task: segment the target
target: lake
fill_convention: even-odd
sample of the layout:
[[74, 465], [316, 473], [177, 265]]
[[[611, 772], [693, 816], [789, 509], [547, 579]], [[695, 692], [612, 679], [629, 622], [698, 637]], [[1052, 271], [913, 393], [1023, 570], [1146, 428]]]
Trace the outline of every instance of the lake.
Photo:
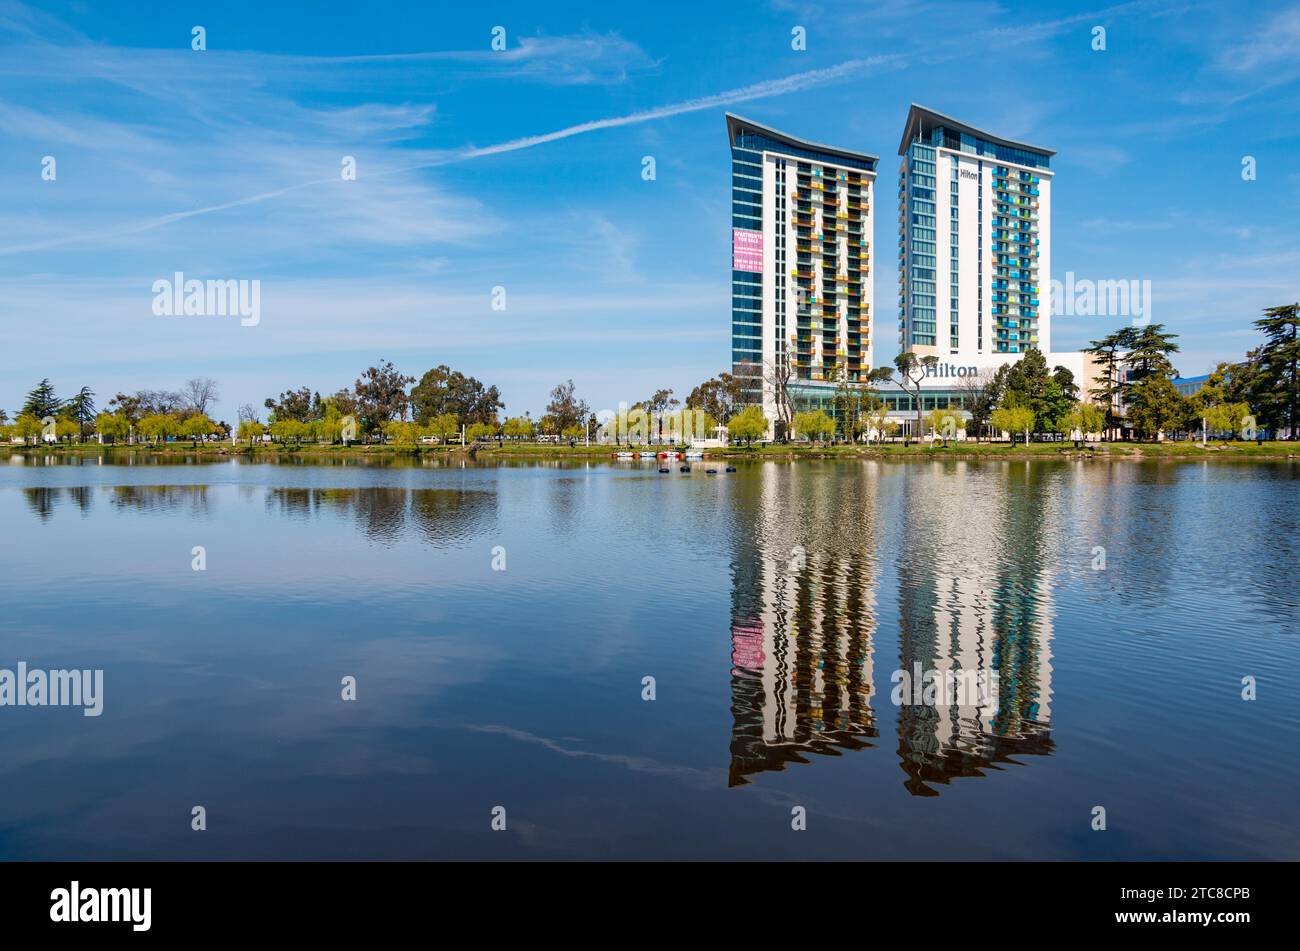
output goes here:
[[[808, 461], [743, 464], [736, 473], [658, 473], [653, 463], [442, 464], [349, 459], [189, 460], [120, 453], [109, 457], [0, 457], [0, 668], [103, 670], [101, 715], [59, 706], [0, 706], [0, 857], [7, 859], [1300, 859], [1300, 464], [1088, 461]], [[966, 689], [928, 701], [919, 685], [953, 678]], [[206, 830], [191, 829], [195, 806], [205, 809]]]

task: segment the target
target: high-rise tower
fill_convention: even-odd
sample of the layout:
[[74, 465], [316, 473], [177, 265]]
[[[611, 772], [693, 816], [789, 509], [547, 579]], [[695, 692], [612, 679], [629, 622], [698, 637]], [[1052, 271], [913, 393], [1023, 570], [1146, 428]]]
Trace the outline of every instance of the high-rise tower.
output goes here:
[[997, 136], [913, 103], [900, 144], [899, 239], [900, 287], [899, 310], [900, 347], [923, 356], [995, 357], [1001, 354], [1020, 354], [1032, 346], [1046, 353], [1051, 351], [1050, 266], [1052, 151]]
[[872, 298], [872, 208], [877, 156], [806, 141], [728, 113], [726, 119], [732, 156], [733, 196], [732, 245], [732, 372], [746, 379], [751, 400], [761, 403], [769, 419], [777, 419], [773, 378], [787, 378], [790, 401], [798, 408], [822, 405], [831, 398], [838, 380], [864, 381], [873, 366], [870, 309]]

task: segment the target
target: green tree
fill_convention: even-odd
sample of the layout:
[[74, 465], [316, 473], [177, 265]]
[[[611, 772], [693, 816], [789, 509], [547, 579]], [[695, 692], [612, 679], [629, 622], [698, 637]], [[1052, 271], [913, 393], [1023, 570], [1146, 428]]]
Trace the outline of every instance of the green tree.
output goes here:
[[269, 421], [291, 421], [306, 422], [323, 418], [324, 410], [320, 394], [312, 391], [309, 387], [303, 386], [298, 389], [282, 392], [278, 399], [267, 398], [264, 402], [264, 406], [269, 412]]
[[15, 422], [14, 427], [15, 434], [22, 439], [25, 443], [38, 441], [44, 429], [40, 418], [28, 412], [20, 414]]
[[873, 407], [868, 416], [868, 423], [869, 429], [874, 431], [881, 442], [899, 428], [899, 424], [889, 419], [889, 408], [882, 400], [877, 406]]
[[442, 413], [429, 420], [426, 428], [430, 435], [437, 437], [440, 443], [447, 444], [459, 433], [460, 427], [459, 421], [453, 413]]
[[659, 389], [648, 399], [633, 405], [632, 409], [644, 409], [649, 415], [657, 437], [659, 441], [663, 442], [664, 415], [668, 410], [679, 405], [679, 401], [673, 397], [673, 389]]
[[467, 424], [481, 423], [490, 425], [504, 406], [496, 386], [487, 386], [477, 379], [442, 364], [424, 373], [410, 395], [414, 419], [423, 426], [439, 414], [450, 413]]
[[245, 418], [240, 421], [237, 431], [237, 439], [242, 440], [247, 440], [251, 449], [255, 441], [259, 441], [265, 433], [265, 426], [260, 422], [255, 419]]
[[865, 431], [869, 414], [881, 400], [871, 389], [868, 384], [849, 380], [846, 369], [842, 368], [837, 375], [836, 388], [832, 401], [835, 419], [841, 436], [848, 442], [856, 442], [861, 435]]
[[713, 437], [717, 426], [717, 420], [709, 413], [703, 409], [683, 408], [665, 415], [663, 420], [666, 433], [679, 443], [686, 444]]
[[1187, 407], [1184, 399], [1167, 376], [1154, 372], [1130, 386], [1127, 417], [1138, 438], [1153, 439], [1161, 432], [1169, 429], [1187, 416]]
[[177, 434], [179, 423], [178, 418], [172, 414], [155, 413], [144, 417], [140, 420], [138, 427], [142, 435], [159, 443]]
[[474, 441], [482, 441], [489, 440], [499, 431], [500, 427], [484, 422], [476, 422], [471, 424], [467, 427], [466, 434], [467, 438]]
[[1063, 417], [1061, 423], [1064, 431], [1071, 434], [1077, 431], [1081, 440], [1090, 434], [1102, 432], [1106, 425], [1106, 415], [1101, 408], [1088, 401], [1080, 401], [1075, 403]]
[[1249, 406], [1244, 403], [1225, 403], [1216, 404], [1202, 409], [1200, 416], [1203, 423], [1203, 436], [1207, 430], [1220, 435], [1241, 433], [1245, 428], [1246, 421], [1251, 414]]
[[391, 444], [398, 448], [413, 450], [418, 448], [421, 428], [417, 423], [402, 421], [389, 421], [382, 426], [384, 434]]
[[115, 413], [101, 412], [96, 416], [94, 426], [97, 433], [115, 443], [125, 440], [130, 432], [131, 425], [125, 414], [120, 412]]
[[322, 416], [319, 429], [320, 437], [331, 444], [341, 441], [343, 433], [343, 415], [337, 405], [330, 401], [324, 401], [322, 405]]
[[185, 419], [180, 425], [180, 433], [191, 438], [192, 444], [196, 446], [198, 439], [208, 436], [216, 430], [216, 424], [205, 414], [196, 412]]
[[981, 436], [990, 419], [991, 412], [997, 405], [999, 392], [995, 383], [995, 371], [982, 370], [976, 373], [958, 379], [958, 386], [962, 394], [964, 408], [969, 415], [968, 426], [973, 429], [977, 439]]
[[923, 430], [923, 401], [921, 391], [921, 383], [929, 372], [938, 366], [938, 356], [919, 357], [911, 351], [904, 351], [895, 356], [893, 370], [887, 367], [874, 368], [868, 375], [868, 382], [894, 382], [912, 395], [915, 403], [916, 415], [916, 435], [919, 437]]
[[80, 439], [84, 440], [96, 417], [95, 394], [88, 386], [84, 386], [60, 408], [60, 412], [64, 414], [78, 424], [78, 434]]
[[532, 439], [534, 432], [534, 425], [531, 419], [524, 417], [514, 417], [506, 420], [503, 429], [504, 435], [510, 438], [524, 440]]
[[1256, 353], [1257, 373], [1253, 388], [1253, 403], [1258, 409], [1262, 422], [1276, 432], [1286, 428], [1289, 440], [1300, 440], [1300, 303], [1267, 308], [1263, 318], [1255, 321], [1255, 326], [1265, 334], [1266, 341]]
[[549, 433], [560, 433], [573, 426], [582, 424], [590, 414], [590, 407], [586, 402], [577, 398], [574, 380], [570, 379], [553, 387], [550, 401], [547, 406], [545, 416], [550, 418], [543, 430]]
[[793, 420], [792, 427], [795, 433], [804, 435], [813, 440], [826, 439], [835, 432], [835, 421], [822, 410], [810, 410], [796, 413]]
[[1150, 324], [1137, 330], [1131, 339], [1131, 347], [1122, 360], [1128, 370], [1127, 376], [1130, 388], [1151, 376], [1172, 377], [1177, 374], [1169, 358], [1171, 354], [1179, 352], [1179, 346], [1172, 341], [1179, 335], [1165, 332], [1163, 324]]
[[354, 390], [357, 400], [360, 423], [366, 433], [380, 428], [382, 424], [394, 419], [405, 420], [409, 406], [409, 398], [404, 388], [416, 379], [397, 371], [390, 360], [368, 368], [354, 383]]
[[703, 410], [716, 420], [725, 423], [737, 410], [744, 400], [744, 385], [741, 378], [725, 372], [694, 387], [684, 403], [688, 408]]
[[1127, 386], [1124, 376], [1123, 360], [1125, 352], [1131, 349], [1137, 336], [1138, 329], [1134, 327], [1123, 327], [1097, 341], [1093, 341], [1083, 351], [1099, 358], [1105, 370], [1105, 374], [1098, 386], [1089, 390], [1087, 395], [1103, 406], [1106, 418], [1105, 425], [1106, 436], [1108, 439], [1119, 426], [1119, 411], [1123, 405]]
[[53, 386], [47, 377], [41, 381], [33, 390], [29, 392], [19, 415], [29, 414], [40, 420], [57, 414], [62, 405], [62, 401], [58, 399]]
[[80, 431], [79, 424], [63, 415], [56, 418], [55, 427], [55, 434], [57, 439], [61, 442], [79, 437]]
[[1027, 447], [1029, 443], [1029, 435], [1035, 424], [1035, 417], [1033, 411], [1025, 406], [1006, 406], [995, 409], [991, 415], [991, 423], [995, 430], [1007, 432], [1013, 434], [1022, 432]]
[[752, 445], [753, 440], [762, 437], [767, 431], [768, 423], [759, 406], [751, 405], [732, 417], [727, 426], [730, 439], [737, 441], [745, 441], [747, 445]]
[[948, 407], [932, 409], [927, 417], [930, 429], [936, 439], [941, 439], [946, 448], [949, 439], [955, 437], [957, 431], [962, 425], [962, 417], [960, 408], [950, 404]]

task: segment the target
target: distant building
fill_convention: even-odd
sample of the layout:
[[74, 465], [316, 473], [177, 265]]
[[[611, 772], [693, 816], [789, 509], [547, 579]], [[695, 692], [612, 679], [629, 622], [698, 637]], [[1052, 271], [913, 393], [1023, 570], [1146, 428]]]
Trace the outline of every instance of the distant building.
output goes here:
[[[939, 360], [921, 382], [921, 411], [965, 407], [971, 379], [983, 379], [1033, 348], [1043, 353], [1049, 368], [1066, 367], [1084, 399], [1105, 374], [1100, 360], [1084, 352], [1052, 352], [1050, 290], [1052, 150], [995, 135], [913, 103], [900, 144], [899, 235], [899, 349]], [[870, 153], [810, 142], [730, 113], [726, 116], [732, 163], [732, 372], [745, 380], [747, 401], [760, 404], [769, 421], [776, 420], [777, 377], [785, 379], [791, 408], [832, 410], [838, 383], [865, 383], [874, 365], [872, 238], [874, 224], [872, 205], [878, 158]], [[905, 433], [916, 436], [916, 396], [887, 383], [876, 387]]]
[[1210, 374], [1204, 374], [1199, 376], [1188, 378], [1176, 378], [1172, 381], [1175, 388], [1181, 395], [1186, 397], [1194, 395], [1204, 385], [1209, 381]]

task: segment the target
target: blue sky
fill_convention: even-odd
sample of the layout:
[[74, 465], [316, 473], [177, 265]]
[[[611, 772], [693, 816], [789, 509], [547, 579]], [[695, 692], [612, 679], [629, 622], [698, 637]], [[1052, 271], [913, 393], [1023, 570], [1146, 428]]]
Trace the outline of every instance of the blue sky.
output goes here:
[[[896, 150], [910, 101], [921, 103], [985, 129], [1054, 148], [1053, 277], [1151, 280], [1154, 318], [1183, 336], [1179, 368], [1190, 376], [1253, 345], [1259, 309], [1300, 298], [1300, 5], [1151, 2], [1112, 5], [972, 2], [551, 4], [62, 2], [0, 3], [0, 328], [7, 353], [0, 365], [0, 405], [12, 414], [34, 382], [48, 375], [63, 395], [89, 384], [104, 403], [118, 389], [173, 388], [199, 374], [220, 381], [219, 416], [301, 384], [330, 393], [383, 356], [414, 375], [443, 362], [501, 387], [509, 413], [541, 412], [551, 385], [570, 376], [596, 409], [671, 387], [681, 396], [729, 364], [730, 170], [723, 116], [728, 109], [800, 136], [880, 154], [875, 233], [876, 363], [896, 353]], [[152, 283], [177, 271], [196, 278], [261, 280], [261, 323], [154, 317]], [[1057, 318], [1053, 347], [1071, 350], [1120, 323], [1112, 318]], [[358, 180], [341, 181], [342, 156], [356, 156]], [[192, 26], [206, 28], [207, 50], [190, 49]], [[491, 51], [491, 30], [505, 27], [508, 50]], [[41, 180], [44, 155], [57, 158], [57, 180]], [[807, 50], [791, 50], [792, 27], [806, 28]], [[491, 310], [491, 289], [506, 287], [506, 311]], [[1241, 180], [1244, 155], [1256, 157], [1257, 180]], [[657, 180], [641, 179], [644, 155], [656, 157]], [[1107, 50], [1092, 50], [1092, 28], [1107, 28]]]

